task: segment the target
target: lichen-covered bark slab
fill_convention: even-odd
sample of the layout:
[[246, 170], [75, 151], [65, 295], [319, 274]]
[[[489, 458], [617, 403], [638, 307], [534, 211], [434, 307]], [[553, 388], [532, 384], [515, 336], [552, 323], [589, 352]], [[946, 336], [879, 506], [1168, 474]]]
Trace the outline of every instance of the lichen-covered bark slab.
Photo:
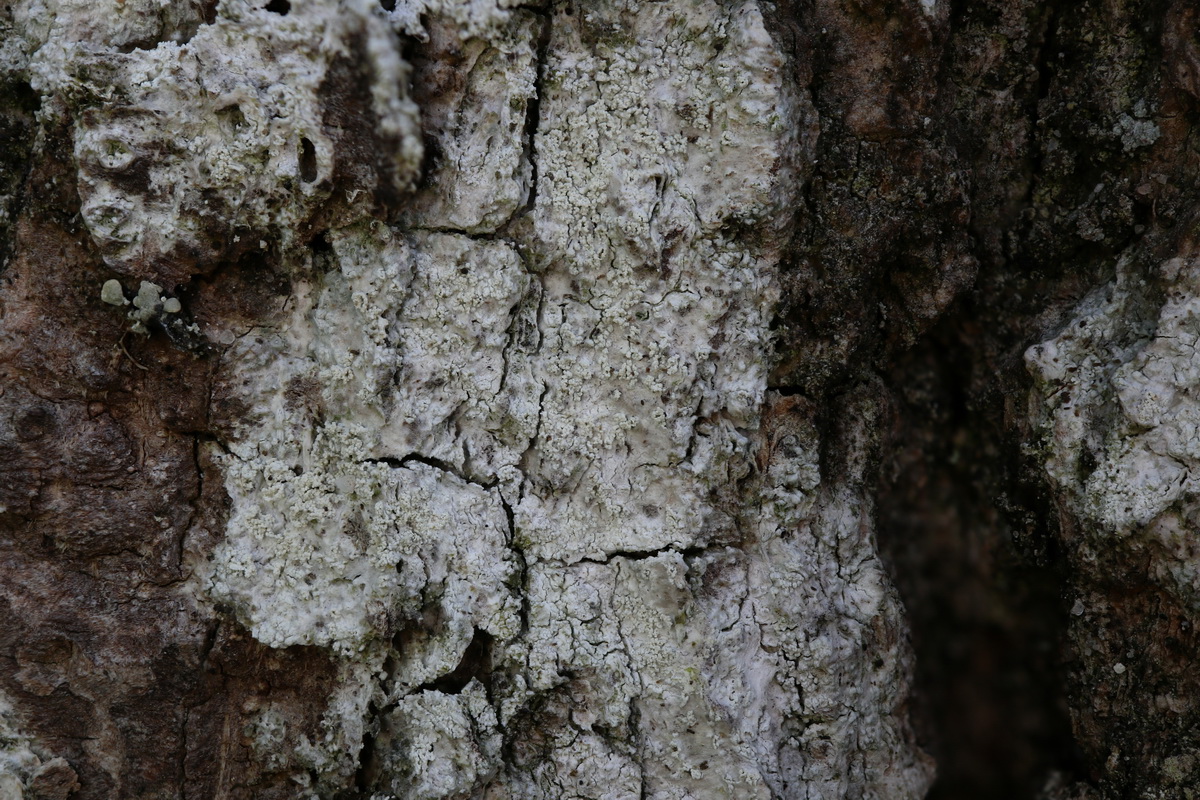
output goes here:
[[[870, 484], [885, 393], [861, 379], [832, 427], [799, 392], [769, 390], [782, 271], [816, 152], [817, 116], [805, 81], [809, 51], [757, 0], [521, 4], [297, 0], [164, 9], [23, 1], [12, 14], [19, 35], [4, 57], [42, 99], [41, 165], [73, 200], [71, 229], [31, 215], [7, 278], [0, 360], [16, 377], [0, 405], [15, 423], [0, 441], [17, 465], [0, 510], [15, 532], [2, 567], [21, 579], [0, 596], [23, 623], [3, 644], [19, 664], [2, 682], [13, 708], [2, 785], [34, 793], [41, 768], [66, 781], [65, 758], [85, 797], [706, 798], [920, 798], [933, 774], [905, 719], [910, 663], [900, 609], [876, 553]], [[62, 344], [41, 331], [67, 299], [84, 307], [94, 342]], [[57, 234], [75, 248], [43, 297], [36, 286]]]
[[[791, 454], [810, 481], [786, 490], [755, 474], [778, 263], [805, 170], [804, 135], [814, 115], [756, 4], [614, 5], [514, 14], [466, 40], [451, 66], [425, 72], [449, 88], [426, 120], [440, 142], [432, 183], [413, 197], [400, 230], [372, 223], [331, 231], [294, 282], [288, 313], [236, 339], [225, 353], [214, 401], [238, 412], [225, 438], [226, 485], [233, 504], [226, 533], [200, 583], [268, 645], [321, 645], [374, 668], [358, 675], [382, 699], [370, 785], [402, 797], [450, 797], [485, 789], [488, 797], [695, 796], [840, 796], [856, 787], [883, 797], [921, 792], [929, 774], [898, 716], [907, 662], [898, 644], [900, 619], [877, 562], [859, 476], [821, 501], [813, 450]], [[543, 36], [536, 126], [528, 143], [510, 111], [524, 108], [537, 38]], [[539, 176], [527, 208], [476, 201], [464, 159], [483, 159], [489, 199], [525, 198], [527, 176]], [[501, 116], [469, 106], [474, 86], [504, 85], [517, 101]], [[464, 33], [443, 18], [428, 30], [430, 61]], [[325, 722], [335, 729], [360, 723], [355, 709], [332, 708]], [[813, 646], [814, 620], [833, 609], [838, 621]], [[745, 500], [763, 491], [778, 497], [763, 517]], [[832, 551], [780, 545], [827, 536]], [[855, 689], [866, 680], [895, 695], [892, 701]], [[742, 575], [722, 592], [707, 584], [724, 572]], [[492, 741], [496, 736], [524, 754], [507, 760]], [[873, 679], [848, 665], [881, 663]], [[859, 510], [834, 511], [840, 491]], [[844, 608], [831, 599], [848, 592], [857, 598]], [[799, 586], [816, 593], [797, 604]], [[547, 710], [562, 702], [566, 720]]]

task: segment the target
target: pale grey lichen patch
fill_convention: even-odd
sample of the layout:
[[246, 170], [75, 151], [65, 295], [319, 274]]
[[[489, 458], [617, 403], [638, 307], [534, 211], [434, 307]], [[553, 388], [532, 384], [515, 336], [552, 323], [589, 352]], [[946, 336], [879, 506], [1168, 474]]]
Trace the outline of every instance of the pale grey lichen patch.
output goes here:
[[[669, 553], [656, 558], [637, 560], [618, 559], [612, 606], [641, 688], [635, 701], [642, 738], [638, 761], [644, 765], [644, 789], [649, 797], [681, 799], [702, 795], [768, 799], [771, 795], [766, 777], [772, 762], [759, 760], [756, 746], [761, 734], [738, 707], [753, 692], [739, 692], [713, 698], [714, 685], [722, 676], [711, 669], [711, 642], [716, 630], [694, 605], [687, 581], [688, 566], [680, 553]], [[755, 668], [752, 661], [739, 665], [740, 676], [751, 677]]]
[[398, 31], [423, 41], [429, 36], [425, 23], [431, 18], [438, 18], [450, 24], [466, 38], [488, 39], [510, 23], [513, 9], [537, 4], [537, 0], [397, 0], [388, 14], [388, 18]]
[[494, 708], [489, 703], [484, 688], [478, 681], [471, 681], [459, 694], [451, 695], [437, 691], [424, 691], [404, 697], [384, 719], [385, 732], [378, 744], [382, 770], [388, 777], [385, 786], [395, 797], [407, 800], [436, 800], [440, 798], [470, 797], [500, 769], [502, 740]]
[[830, 487], [823, 491], [816, 517], [797, 530], [777, 529], [769, 514], [763, 521], [774, 534], [763, 531], [766, 556], [750, 568], [754, 619], [761, 628], [762, 648], [775, 657], [769, 669], [778, 682], [767, 695], [768, 718], [778, 727], [780, 741], [777, 793], [783, 797], [803, 786], [811, 798], [840, 798], [866, 786], [870, 797], [922, 797], [933, 780], [932, 762], [916, 748], [905, 712], [912, 658], [903, 640], [904, 624], [901, 607], [875, 551], [870, 522], [871, 504], [862, 488]]
[[1151, 119], [1137, 118], [1128, 114], [1121, 114], [1112, 129], [1113, 135], [1119, 138], [1126, 153], [1153, 145], [1162, 134], [1159, 128]]
[[[915, 745], [904, 712], [911, 666], [899, 604], [875, 552], [864, 458], [850, 454], [851, 472], [838, 482], [821, 483], [818, 466], [820, 442], [809, 421], [772, 434], [771, 452], [761, 484], [762, 502], [747, 513], [748, 539], [743, 545], [685, 553], [671, 550], [635, 557], [616, 555], [604, 562], [534, 562], [528, 572], [529, 627], [522, 640], [508, 647], [508, 657], [524, 666], [524, 683], [501, 702], [500, 723], [514, 727], [524, 711], [523, 694], [562, 699], [568, 709], [537, 718], [541, 752], [521, 769], [511, 769], [494, 787], [495, 797], [710, 797], [915, 798], [923, 796], [933, 778], [931, 764]], [[870, 402], [843, 411], [865, 432], [878, 423]], [[573, 780], [547, 779], [566, 772]]]
[[[459, 656], [475, 626], [506, 637], [517, 623], [507, 583], [514, 568], [508, 546], [508, 523], [496, 492], [422, 463], [403, 462], [411, 446], [432, 438], [424, 426], [435, 408], [445, 409], [436, 429], [464, 403], [488, 416], [504, 376], [503, 348], [510, 310], [526, 286], [516, 255], [501, 245], [478, 246], [463, 237], [436, 236], [425, 238], [433, 253], [447, 257], [440, 267], [379, 224], [334, 234], [337, 269], [296, 287], [292, 317], [284, 331], [255, 331], [239, 339], [227, 356], [229, 372], [242, 382], [227, 389], [247, 408], [243, 424], [228, 443], [227, 486], [235, 504], [226, 539], [216, 551], [211, 579], [214, 595], [238, 606], [257, 638], [270, 645], [319, 644], [354, 653], [444, 595], [445, 629], [464, 640], [447, 658]], [[426, 372], [408, 377], [408, 362]], [[390, 436], [400, 439], [401, 450], [391, 450]], [[406, 428], [414, 407], [422, 413]], [[507, 257], [512, 271], [497, 269]], [[471, 321], [492, 331], [470, 330]]]
[[321, 698], [325, 703], [325, 711], [316, 730], [312, 730], [294, 704], [278, 703], [267, 694], [247, 700], [241, 707], [243, 725], [240, 732], [263, 768], [275, 773], [288, 774], [295, 787], [295, 797], [312, 798], [333, 796], [353, 782], [360, 767], [359, 751], [369, 735], [368, 724], [371, 704], [381, 705], [385, 700], [379, 686], [379, 677], [383, 671], [383, 648], [372, 648], [353, 659], [341, 659], [339, 666], [339, 674], [330, 696]]
[[[343, 682], [324, 719], [325, 739], [298, 741], [267, 714], [259, 726], [264, 748], [289, 752], [279, 768], [302, 770], [327, 795], [354, 770], [346, 751], [374, 736], [370, 788], [385, 797], [618, 798], [921, 796], [931, 773], [902, 721], [908, 665], [898, 606], [876, 558], [862, 467], [822, 480], [813, 431], [771, 439], [778, 456], [761, 461], [762, 426], [779, 261], [810, 150], [814, 114], [754, 3], [676, 3], [597, 2], [574, 14], [552, 8], [535, 137], [526, 144], [523, 117], [535, 65], [530, 15], [495, 3], [421, 4], [423, 10], [457, 31], [469, 60], [460, 124], [447, 124], [445, 179], [465, 192], [452, 204], [441, 189], [416, 195], [409, 218], [447, 230], [398, 230], [379, 223], [333, 226], [322, 272], [297, 266], [287, 307], [274, 326], [213, 332], [231, 345], [222, 358], [215, 398], [239, 410], [221, 458], [231, 505], [227, 533], [202, 579], [209, 596], [228, 605], [262, 643], [326, 646], [343, 656]], [[476, 113], [470, 90], [493, 99], [495, 81], [509, 81], [510, 112]], [[525, 201], [526, 145], [536, 159], [538, 186], [533, 205], [513, 215]], [[398, 2], [393, 23], [408, 14], [417, 6]], [[865, 425], [875, 424], [868, 410], [849, 409]], [[477, 186], [463, 175], [484, 164]]]
[[574, 800], [638, 800], [646, 796], [643, 792], [642, 770], [629, 743], [621, 740], [621, 729], [608, 730], [591, 721], [589, 707], [592, 695], [585, 685], [570, 683], [538, 699], [537, 711], [509, 728], [513, 754], [504, 773], [487, 787], [484, 796], [490, 800], [557, 800], [562, 797]]
[[180, 43], [187, 40], [202, 23], [199, 6], [188, 3], [163, 3], [158, 0], [20, 0], [12, 5], [13, 32], [10, 36], [0, 37], [0, 69], [26, 73], [36, 89], [47, 95], [52, 94], [60, 83], [69, 64], [82, 55], [82, 51], [119, 52], [152, 48], [158, 43]]
[[[390, 389], [397, 371], [403, 376], [404, 355], [415, 342], [421, 314], [412, 312], [401, 325], [398, 314], [424, 297], [436, 322], [462, 309], [437, 304], [413, 278], [413, 250], [379, 226], [334, 237], [339, 269], [297, 289], [287, 332], [258, 331], [244, 337], [229, 351], [230, 372], [242, 381], [229, 389], [247, 409], [242, 427], [233, 432], [226, 461], [227, 488], [234, 503], [227, 536], [213, 558], [212, 592], [238, 607], [257, 638], [271, 645], [321, 644], [350, 654], [396, 629], [401, 620], [444, 599], [442, 620], [466, 645], [474, 626], [505, 639], [518, 623], [507, 583], [515, 566], [508, 547], [508, 526], [498, 493], [427, 464], [403, 461], [410, 452], [388, 450], [386, 422], [423, 398], [415, 381], [406, 395]], [[520, 292], [520, 280], [495, 283], [496, 273], [486, 273], [477, 296], [479, 315], [499, 290], [502, 313]], [[459, 354], [450, 327], [434, 331], [448, 356]], [[481, 381], [493, 392], [502, 380], [483, 364]], [[448, 361], [436, 389], [464, 364]], [[501, 374], [504, 362], [497, 351], [494, 367]], [[452, 260], [450, 268], [458, 276], [461, 262]], [[470, 295], [460, 301], [472, 309]]]
[[1200, 491], [1196, 470], [1200, 465], [1200, 403], [1193, 397], [1200, 384], [1200, 364], [1195, 347], [1200, 338], [1200, 267], [1194, 259], [1175, 258], [1161, 265], [1165, 297], [1156, 311], [1149, 304], [1152, 298], [1148, 284], [1123, 259], [1115, 282], [1083, 301], [1075, 317], [1056, 338], [1030, 348], [1025, 359], [1038, 384], [1031, 400], [1031, 414], [1041, 429], [1046, 472], [1075, 514], [1084, 521], [1094, 547], [1112, 536], [1148, 548], [1153, 570], [1167, 588], [1193, 607], [1200, 606], [1200, 562], [1188, 531]]
[[354, 660], [346, 659], [341, 660], [339, 679], [331, 697], [327, 698], [327, 708], [321, 722], [320, 735], [313, 740], [306, 739], [295, 744], [291, 749], [295, 752], [297, 761], [308, 774], [316, 776], [318, 788], [329, 794], [350, 783], [361, 766], [359, 754], [370, 733], [371, 703], [381, 704], [384, 699], [378, 683], [383, 672], [384, 648], [378, 647]]
[[22, 732], [11, 705], [6, 697], [0, 693], [0, 797], [4, 800], [21, 800], [30, 777], [41, 761], [30, 749], [30, 740]]
[[446, 461], [478, 481], [491, 482], [515, 468], [536, 430], [540, 387], [533, 377], [532, 359], [539, 345], [537, 311], [541, 286], [528, 275], [515, 248], [501, 241], [478, 241], [454, 234], [419, 234], [413, 237], [413, 280], [396, 322], [397, 360], [391, 410], [382, 432], [383, 447], [391, 454], [417, 452]]
[[[615, 797], [770, 796], [751, 747], [760, 732], [736, 729], [744, 715], [728, 703], [743, 699], [712, 693], [713, 628], [691, 596], [688, 565], [681, 553], [669, 552], [643, 559], [615, 558], [607, 564], [581, 562], [564, 569], [546, 563], [533, 566], [530, 577], [530, 628], [526, 645], [527, 689], [544, 698], [565, 690], [568, 698], [561, 738], [553, 721], [542, 720], [540, 729], [552, 737], [544, 757], [512, 772], [493, 788], [497, 797]], [[517, 702], [501, 706], [501, 721], [511, 726]], [[547, 775], [570, 776], [548, 782]]]
[[[227, 538], [215, 553], [211, 593], [237, 608], [256, 637], [269, 645], [319, 644], [347, 653], [359, 652], [371, 638], [387, 632], [426, 605], [443, 603], [446, 620], [464, 618], [499, 635], [510, 635], [517, 624], [513, 602], [504, 587], [514, 566], [505, 549], [507, 525], [497, 498], [479, 487], [448, 479], [439, 470], [419, 464], [398, 468], [363, 460], [365, 445], [362, 429], [331, 422], [316, 435], [310, 449], [294, 464], [276, 458], [232, 459], [227, 465], [228, 487], [235, 505]], [[464, 538], [456, 545], [452, 533]]]
[[[510, 528], [494, 474], [501, 465], [513, 466], [527, 445], [536, 416], [536, 389], [523, 385], [522, 348], [509, 334], [532, 284], [513, 248], [501, 242], [477, 242], [460, 235], [422, 234], [407, 238], [376, 222], [331, 232], [330, 271], [296, 279], [285, 324], [243, 333], [227, 351], [218, 395], [244, 409], [239, 421], [226, 435], [225, 476], [233, 511], [204, 581], [208, 595], [229, 605], [259, 640], [276, 647], [303, 643], [328, 647], [346, 657], [341, 693], [328, 707], [325, 741], [286, 741], [278, 746], [328, 788], [352, 773], [358, 747], [362, 746], [369, 703], [405, 709], [408, 695], [425, 691], [426, 704], [409, 710], [413, 716], [442, 709], [439, 693], [421, 688], [455, 670], [478, 631], [499, 641], [512, 641], [521, 629], [520, 608], [513, 591], [520, 562], [510, 548]], [[436, 763], [418, 767], [419, 753], [404, 754], [404, 773], [431, 792], [447, 780]], [[450, 724], [436, 748], [481, 747]], [[525, 411], [510, 412], [514, 394], [535, 399]], [[390, 648], [393, 635], [402, 632], [409, 645], [399, 652]], [[485, 719], [473, 700], [471, 720]], [[480, 780], [491, 774], [480, 760]]]
[[730, 462], [745, 461], [765, 383], [768, 325], [777, 294], [774, 265], [780, 243], [774, 236], [791, 214], [800, 134], [812, 111], [791, 87], [784, 63], [754, 2], [728, 8], [714, 3], [644, 4], [594, 3], [579, 17], [560, 12], [553, 18], [535, 146], [539, 185], [528, 228], [530, 245], [546, 288], [542, 319], [545, 341], [537, 373], [547, 387], [537, 442], [526, 459], [528, 489], [515, 510], [523, 539], [534, 556], [572, 561], [619, 551], [689, 546], [729, 529], [712, 511], [713, 487], [730, 479]]
[[[802, 793], [809, 798], [838, 798], [855, 795], [880, 798], [923, 797], [933, 780], [932, 762], [916, 746], [905, 712], [912, 667], [902, 610], [876, 552], [866, 457], [851, 445], [843, 458], [851, 466], [838, 482], [819, 480], [820, 444], [814, 430], [802, 424], [783, 429], [772, 445], [765, 485], [769, 498], [754, 521], [756, 543], [746, 564], [747, 599], [742, 604], [738, 623], [756, 643], [757, 692], [741, 702], [756, 710], [761, 730], [771, 732], [756, 744], [761, 758], [776, 766], [770, 777], [774, 797]], [[845, 439], [865, 442], [878, 422], [879, 409], [866, 390], [863, 398], [840, 410], [840, 416], [854, 432]], [[769, 751], [763, 742], [778, 742], [777, 750]]]

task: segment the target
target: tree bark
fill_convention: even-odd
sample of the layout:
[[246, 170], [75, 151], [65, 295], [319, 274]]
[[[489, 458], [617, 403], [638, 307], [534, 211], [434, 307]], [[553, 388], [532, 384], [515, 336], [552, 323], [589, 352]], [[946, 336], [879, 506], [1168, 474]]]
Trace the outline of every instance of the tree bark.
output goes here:
[[880, 0], [293, 0], [200, 2], [16, 0], [0, 8], [0, 635], [0, 798], [952, 798], [1192, 798], [1200, 785], [1200, 673], [1198, 669], [1197, 430], [1196, 105], [1200, 95], [1195, 12], [1184, 1]]

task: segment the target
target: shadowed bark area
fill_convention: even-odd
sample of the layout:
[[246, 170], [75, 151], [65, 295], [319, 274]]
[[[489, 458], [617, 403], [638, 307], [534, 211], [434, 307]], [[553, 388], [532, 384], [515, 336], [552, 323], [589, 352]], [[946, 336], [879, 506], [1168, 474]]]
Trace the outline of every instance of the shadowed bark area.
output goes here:
[[1200, 153], [1200, 15], [1183, 0], [921, 0], [429, 3], [101, 4], [94, 10], [22, 0], [0, 6], [0, 616], [0, 797], [145, 798], [719, 798], [1191, 798], [1200, 784], [1200, 567], [1196, 387]]
[[[903, 25], [886, 5], [860, 6], [836, 22], [815, 5], [829, 76], [814, 75], [818, 111], [838, 110], [822, 132], [822, 153], [809, 197], [811, 221], [846, 219], [801, 239], [810, 269], [801, 269], [782, 330], [805, 330], [782, 363], [801, 385], [819, 384], [835, 351], [850, 372], [875, 363], [897, 396], [880, 496], [882, 548], [909, 611], [917, 657], [916, 724], [941, 767], [935, 797], [1031, 797], [1045, 785], [1051, 795], [1122, 797], [1149, 791], [1168, 798], [1189, 796], [1197, 739], [1187, 644], [1195, 612], [1157, 588], [1141, 544], [1097, 553], [1082, 545], [1080, 528], [1092, 525], [1046, 482], [1036, 436], [1029, 430], [1024, 350], [1062, 328], [1084, 295], [1113, 278], [1119, 258], [1134, 262], [1130, 272], [1149, 282], [1144, 311], [1129, 307], [1131, 322], [1157, 313], [1157, 263], [1192, 256], [1196, 189], [1194, 30], [1185, 3], [953, 3], [947, 25], [931, 36], [891, 34], [905, 44], [902, 57], [887, 53], [888, 27]], [[854, 103], [878, 109], [876, 126], [851, 137], [838, 127], [855, 121]], [[836, 203], [822, 201], [822, 175], [836, 170], [838, 152], [851, 167], [831, 185], [842, 194]], [[1146, 683], [1116, 678], [1143, 669]], [[1094, 787], [1066, 788], [1074, 777]], [[930, 276], [914, 282], [914, 264]], [[937, 155], [912, 161], [925, 148]]]
[[880, 501], [880, 542], [911, 621], [917, 664], [914, 721], [941, 767], [931, 798], [1034, 798], [1052, 770], [1080, 771], [1081, 764], [1071, 731], [1060, 650], [1068, 619], [1062, 591], [1069, 579], [1057, 541], [1031, 537], [1032, 509], [1048, 508], [1047, 498], [1006, 494], [1001, 466], [1010, 456], [994, 430], [980, 424], [979, 410], [964, 393], [968, 365], [954, 345], [962, 335], [949, 320], [900, 360], [891, 375], [897, 386], [898, 408], [892, 422], [891, 456], [883, 464]]

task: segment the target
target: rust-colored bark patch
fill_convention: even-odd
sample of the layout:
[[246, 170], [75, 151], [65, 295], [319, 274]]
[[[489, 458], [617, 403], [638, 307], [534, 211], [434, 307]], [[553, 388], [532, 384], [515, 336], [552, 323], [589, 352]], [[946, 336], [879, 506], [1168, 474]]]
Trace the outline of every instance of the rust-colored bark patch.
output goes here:
[[[272, 769], [254, 748], [245, 721], [266, 706], [287, 723], [291, 736], [315, 736], [335, 667], [323, 651], [311, 650], [271, 651], [184, 592], [186, 578], [223, 532], [224, 489], [204, 441], [211, 437], [209, 397], [220, 348], [204, 359], [175, 347], [160, 331], [147, 337], [130, 334], [123, 312], [100, 302], [100, 286], [110, 275], [78, 226], [30, 201], [16, 227], [13, 255], [0, 279], [0, 616], [0, 690], [11, 699], [36, 747], [49, 756], [30, 784], [39, 797], [273, 798], [295, 797], [295, 763]], [[248, 326], [281, 306], [287, 290], [262, 264], [244, 264], [221, 270], [181, 293], [206, 325]], [[47, 185], [70, 185], [69, 161], [43, 156], [32, 172]], [[239, 290], [246, 285], [261, 287], [257, 294]]]

